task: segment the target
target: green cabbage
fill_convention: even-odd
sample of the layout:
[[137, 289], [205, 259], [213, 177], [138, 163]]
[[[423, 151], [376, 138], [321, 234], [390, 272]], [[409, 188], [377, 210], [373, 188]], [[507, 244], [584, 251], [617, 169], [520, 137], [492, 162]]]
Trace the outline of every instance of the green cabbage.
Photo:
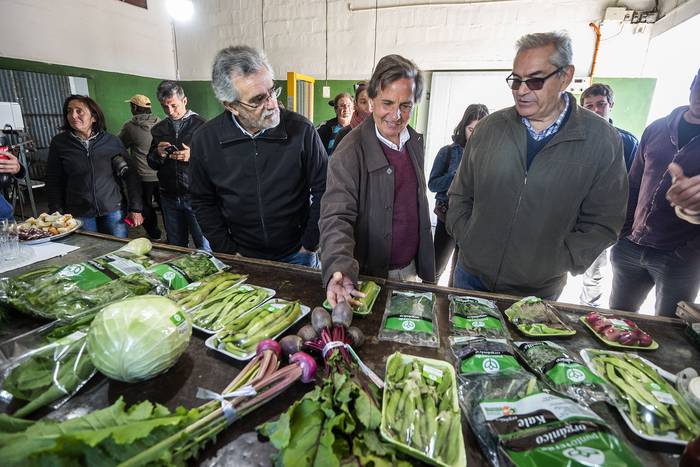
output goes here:
[[90, 327], [88, 334], [88, 350], [96, 368], [111, 379], [127, 382], [134, 382], [149, 379], [167, 370], [173, 366], [187, 347], [191, 334], [191, 320], [174, 301], [164, 297], [147, 295], [147, 296], [132, 297], [105, 307], [97, 314]]

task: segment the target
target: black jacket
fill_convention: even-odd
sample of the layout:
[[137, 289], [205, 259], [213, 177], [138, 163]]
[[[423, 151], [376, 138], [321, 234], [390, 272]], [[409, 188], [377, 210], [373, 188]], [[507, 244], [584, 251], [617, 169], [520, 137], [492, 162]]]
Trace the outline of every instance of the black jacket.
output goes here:
[[338, 121], [337, 117], [327, 121], [321, 125], [319, 127], [317, 130], [321, 139], [322, 143], [328, 154], [331, 154], [336, 146], [334, 143], [333, 147], [329, 147], [331, 140], [335, 140], [334, 135], [333, 128], [338, 125]]
[[[112, 169], [112, 159], [120, 154], [129, 165], [130, 160], [124, 146], [117, 137], [106, 132], [102, 132], [90, 139], [88, 149], [70, 132], [64, 131], [53, 138], [50, 144], [48, 161], [46, 187], [47, 191], [49, 212], [58, 211], [80, 217], [95, 217], [120, 209], [122, 196], [120, 183]], [[142, 208], [141, 199], [141, 189], [136, 168], [130, 165], [125, 178], [128, 192], [129, 212], [140, 212]]]
[[158, 171], [158, 177], [161, 193], [168, 198], [175, 198], [189, 195], [190, 177], [190, 163], [176, 160], [166, 157], [162, 157], [158, 154], [157, 147], [160, 142], [168, 142], [182, 149], [182, 143], [191, 146], [192, 138], [195, 132], [206, 120], [195, 113], [191, 113], [184, 117], [185, 121], [177, 135], [171, 119], [166, 118], [154, 125], [151, 131], [153, 137], [147, 159], [150, 167]]
[[301, 246], [309, 250], [316, 250], [319, 239], [318, 224], [321, 198], [325, 190], [327, 157], [317, 132], [309, 120], [293, 112], [281, 110], [280, 123], [254, 139], [244, 134], [234, 122], [230, 112], [226, 111], [208, 122], [196, 133], [192, 142], [190, 163], [192, 176], [190, 190], [193, 209], [204, 234], [215, 252], [236, 253], [251, 257], [278, 260], [299, 250]]

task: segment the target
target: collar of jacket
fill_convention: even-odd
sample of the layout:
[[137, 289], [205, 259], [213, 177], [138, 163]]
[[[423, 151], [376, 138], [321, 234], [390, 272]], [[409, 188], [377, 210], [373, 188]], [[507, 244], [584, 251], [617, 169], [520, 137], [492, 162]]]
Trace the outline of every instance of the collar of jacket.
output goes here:
[[[220, 145], [224, 145], [241, 141], [252, 140], [251, 137], [243, 133], [241, 129], [234, 123], [232, 114], [229, 110], [225, 110], [220, 116], [219, 127], [219, 141]], [[254, 139], [258, 140], [281, 141], [288, 139], [285, 122], [288, 111], [280, 109], [280, 123], [275, 127], [268, 129], [262, 134]]]
[[[366, 156], [367, 167], [370, 172], [384, 168], [390, 165], [381, 147], [381, 143], [376, 136], [374, 118], [366, 118], [359, 126], [361, 133], [361, 142], [363, 151]], [[410, 135], [410, 139], [405, 144], [408, 148], [409, 153], [412, 157], [416, 158], [422, 149], [422, 135], [418, 133], [409, 126], [407, 126]]]
[[683, 116], [689, 109], [689, 106], [682, 106], [675, 109], [665, 118], [669, 133], [672, 144], [677, 148], [678, 146], [678, 131], [680, 120]]
[[[569, 141], [584, 140], [586, 137], [586, 130], [582, 122], [581, 114], [582, 108], [577, 104], [573, 95], [567, 92], [568, 97], [571, 103], [570, 114], [566, 123], [557, 132], [552, 139], [547, 145], [547, 147]], [[515, 105], [507, 110], [507, 120], [509, 124], [509, 129], [516, 139], [522, 138], [523, 144], [526, 145], [527, 133], [527, 129], [521, 121], [521, 117], [517, 112]]]

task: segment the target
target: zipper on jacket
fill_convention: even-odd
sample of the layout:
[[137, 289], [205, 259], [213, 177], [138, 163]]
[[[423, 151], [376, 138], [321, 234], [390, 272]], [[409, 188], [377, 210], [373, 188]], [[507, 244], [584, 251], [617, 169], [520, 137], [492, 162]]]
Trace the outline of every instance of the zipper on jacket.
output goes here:
[[91, 157], [90, 156], [90, 152], [89, 148], [86, 148], [86, 154], [90, 165], [91, 171], [91, 182], [92, 186], [93, 198], [95, 203], [96, 213], [96, 217], [99, 217], [101, 215], [98, 200], [96, 194], [95, 173], [94, 169], [94, 165]]
[[[649, 205], [649, 208], [644, 218], [642, 231], [641, 238], [648, 232], [648, 221], [650, 216], [654, 209], [656, 198], [666, 175], [668, 172], [668, 168], [666, 168], [659, 181], [651, 197], [651, 201]], [[676, 162], [681, 150], [677, 150], [676, 154], [673, 157], [671, 163]], [[633, 226], [634, 224], [634, 218], [633, 220]]]
[[507, 250], [508, 245], [521, 203], [523, 196], [524, 189], [526, 188], [528, 176], [528, 172], [526, 170], [525, 176], [519, 195], [515, 211], [510, 223], [507, 234], [505, 244], [501, 258], [499, 264], [496, 276], [494, 281], [493, 290], [498, 290], [498, 284], [500, 277], [500, 275]]
[[260, 176], [258, 170], [257, 160], [258, 156], [258, 150], [256, 142], [254, 138], [252, 141], [254, 146], [255, 154], [255, 158], [254, 162], [256, 178], [256, 186], [258, 202], [258, 207], [260, 215], [260, 220], [263, 232], [264, 241], [266, 246], [269, 246], [269, 241], [264, 219], [263, 203], [261, 193], [260, 180]]

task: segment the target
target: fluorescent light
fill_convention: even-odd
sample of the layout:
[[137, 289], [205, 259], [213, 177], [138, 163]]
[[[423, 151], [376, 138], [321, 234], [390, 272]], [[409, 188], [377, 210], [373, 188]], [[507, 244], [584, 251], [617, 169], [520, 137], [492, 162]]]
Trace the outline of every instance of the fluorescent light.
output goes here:
[[194, 7], [191, 0], [166, 0], [166, 8], [168, 12], [173, 19], [177, 21], [189, 21], [193, 15], [194, 11]]

